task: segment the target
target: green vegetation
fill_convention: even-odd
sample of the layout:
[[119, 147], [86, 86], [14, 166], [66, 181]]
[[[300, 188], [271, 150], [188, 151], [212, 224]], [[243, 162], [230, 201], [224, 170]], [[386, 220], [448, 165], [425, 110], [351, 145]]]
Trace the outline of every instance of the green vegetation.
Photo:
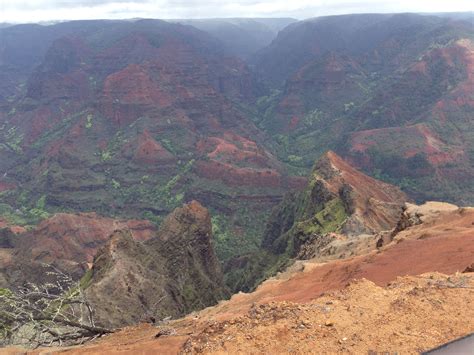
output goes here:
[[234, 292], [240, 291], [249, 292], [254, 290], [259, 284], [283, 270], [291, 264], [290, 259], [284, 255], [276, 255], [265, 250], [262, 250], [240, 258], [243, 264], [229, 270], [224, 275], [224, 280], [227, 286]]
[[[258, 249], [259, 243], [259, 238], [258, 231], [252, 230], [252, 225], [255, 225], [255, 221], [250, 221], [243, 211], [238, 213], [238, 217], [240, 220], [233, 222], [231, 218], [217, 212], [212, 212], [212, 227], [214, 238], [215, 251], [219, 259], [224, 262], [229, 260], [239, 255], [251, 253]], [[237, 231], [235, 225], [239, 225], [245, 223], [246, 220], [249, 223], [245, 232], [247, 233], [243, 234], [244, 229], [239, 227]]]
[[340, 198], [334, 198], [324, 205], [323, 209], [315, 214], [312, 218], [303, 221], [297, 222], [295, 226], [296, 229], [295, 233], [299, 235], [324, 234], [331, 232], [337, 232], [347, 217], [343, 202]]
[[304, 116], [302, 121], [306, 128], [311, 128], [315, 127], [320, 124], [325, 117], [325, 113], [317, 108], [315, 108]]
[[93, 117], [92, 114], [88, 114], [86, 118], [86, 122], [85, 127], [87, 129], [91, 129], [93, 125], [92, 121]]
[[103, 162], [110, 161], [108, 160], [112, 159], [112, 153], [110, 151], [106, 150], [103, 151], [101, 151], [100, 156], [100, 157], [102, 161]]
[[[8, 314], [5, 312], [0, 311], [0, 339], [4, 339], [10, 334], [11, 334], [12, 323], [9, 319]], [[0, 300], [4, 299], [8, 299], [12, 297], [13, 295], [12, 291], [8, 289], [2, 288], [0, 288]]]
[[303, 158], [299, 156], [293, 155], [289, 155], [288, 157], [288, 161], [293, 165], [298, 165], [302, 163], [303, 162]]
[[18, 154], [22, 154], [22, 149], [21, 145], [23, 141], [24, 135], [19, 133], [18, 132], [16, 127], [11, 127], [7, 129], [3, 126], [1, 127], [0, 128], [0, 134], [3, 133], [3, 143], [0, 143], [0, 149], [3, 145], [3, 147], [14, 152]]
[[92, 279], [93, 273], [92, 269], [88, 269], [84, 275], [80, 280], [79, 283], [79, 287], [84, 290], [88, 288], [91, 283]]
[[[38, 138], [32, 145], [33, 149], [38, 149], [44, 146], [49, 142], [60, 139], [60, 138], [64, 137], [66, 132], [72, 125], [77, 120], [82, 118], [85, 113], [84, 109], [83, 111], [78, 112], [65, 116], [60, 123], [56, 124], [53, 128], [44, 132], [43, 135]], [[59, 109], [64, 110], [62, 107]]]
[[[305, 190], [299, 193], [288, 195], [280, 205], [274, 210], [267, 223], [260, 249], [247, 254], [239, 259], [238, 263], [244, 265], [237, 268], [230, 268], [225, 276], [227, 285], [233, 290], [238, 290], [242, 289], [246, 291], [252, 290], [260, 282], [288, 266], [297, 255], [301, 247], [312, 237], [333, 232], [338, 232], [348, 217], [345, 205], [341, 198], [328, 192], [320, 180], [312, 179]], [[317, 177], [317, 170], [312, 174]], [[312, 196], [318, 196], [317, 200]]]
[[255, 123], [260, 127], [264, 128], [271, 120], [274, 114], [274, 110], [282, 93], [282, 90], [273, 89], [267, 96], [263, 96], [258, 99], [256, 103], [256, 110], [258, 114], [252, 116]]
[[355, 106], [354, 102], [349, 102], [351, 103], [345, 103], [344, 106], [344, 111], [347, 112], [354, 108]]
[[117, 181], [114, 179], [112, 179], [111, 182], [113, 188], [115, 189], [119, 189], [121, 186], [121, 184]]
[[160, 141], [162, 145], [166, 150], [175, 155], [177, 154], [173, 145], [171, 141], [171, 140], [164, 138], [165, 139], [161, 139], [161, 141]]
[[[46, 202], [47, 196], [43, 195], [32, 205], [28, 202], [24, 201], [29, 199], [29, 195], [27, 191], [24, 191], [18, 195], [18, 203], [21, 207], [16, 209], [7, 203], [0, 202], [0, 216], [12, 225], [27, 226], [34, 225], [45, 219], [51, 216], [46, 210]], [[2, 196], [0, 196], [0, 201], [2, 200]]]
[[182, 203], [184, 196], [184, 192], [180, 191], [176, 191], [176, 187], [180, 181], [182, 179], [189, 173], [195, 161], [196, 160], [192, 159], [184, 164], [179, 173], [169, 180], [165, 185], [156, 187], [153, 194], [156, 199], [164, 205], [171, 210], [177, 207]]
[[129, 141], [125, 136], [124, 132], [120, 130], [116, 132], [116, 134], [109, 141], [106, 148], [100, 151], [99, 156], [102, 162], [107, 162], [113, 159], [113, 158], [120, 150], [123, 146], [125, 144]]
[[418, 153], [408, 159], [396, 152], [385, 151], [379, 148], [372, 147], [367, 151], [373, 164], [373, 169], [371, 173], [374, 177], [396, 184], [398, 184], [403, 179], [419, 177], [426, 174], [426, 170], [431, 172], [432, 168], [427, 159], [425, 154], [421, 153]]

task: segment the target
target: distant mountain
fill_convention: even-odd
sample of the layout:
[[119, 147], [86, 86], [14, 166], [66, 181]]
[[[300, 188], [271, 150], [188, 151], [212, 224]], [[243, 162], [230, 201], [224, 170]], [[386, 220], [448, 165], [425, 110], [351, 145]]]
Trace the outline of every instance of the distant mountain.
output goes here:
[[434, 15], [442, 17], [446, 17], [459, 20], [465, 20], [470, 21], [474, 23], [474, 11], [470, 11], [472, 12], [456, 12], [436, 13], [427, 13], [423, 15], [431, 16], [429, 15]]
[[468, 205], [474, 201], [473, 181], [474, 141], [472, 89], [474, 74], [474, 28], [463, 14], [444, 16], [405, 14], [327, 16], [298, 22], [291, 19], [230, 19], [188, 20], [184, 24], [159, 20], [87, 21], [61, 22], [50, 26], [20, 25], [0, 29], [0, 217], [12, 224], [34, 225], [56, 213], [94, 212], [110, 218], [147, 219], [158, 225], [166, 215], [182, 204], [196, 199], [210, 210], [218, 258], [225, 263], [260, 249], [267, 219], [288, 191], [304, 189], [314, 161], [329, 149], [372, 176], [398, 186], [414, 200], [439, 199]]
[[226, 18], [222, 19], [195, 19], [171, 20], [169, 21], [193, 26], [208, 33], [218, 39], [224, 44], [227, 51], [231, 54], [241, 58], [248, 59], [259, 50], [269, 45], [281, 30], [290, 24], [296, 22], [296, 19], [286, 18]]
[[473, 178], [474, 121], [470, 118], [474, 111], [471, 95], [473, 79], [474, 29], [472, 22], [442, 16], [425, 16], [413, 14], [380, 14], [321, 17], [291, 24], [267, 47], [261, 50], [254, 59], [258, 73], [273, 91], [258, 101], [261, 121], [257, 124], [271, 134], [278, 143], [281, 158], [294, 165], [310, 167], [314, 158], [330, 147], [373, 175], [400, 185], [417, 200], [436, 199], [447, 200], [462, 204], [470, 204], [474, 201]]
[[[363, 318], [373, 326], [371, 295], [381, 295], [378, 319], [385, 325], [388, 308], [408, 325], [423, 324], [412, 309], [438, 310], [437, 317], [445, 317], [438, 303], [425, 302], [432, 291], [452, 306], [453, 321], [466, 304], [467, 292], [456, 298], [466, 285], [466, 277], [433, 275], [382, 289], [366, 281], [342, 291], [353, 278], [366, 278], [383, 286], [402, 275], [438, 272], [472, 271], [473, 209], [437, 202], [415, 205], [411, 201], [445, 200], [462, 205], [474, 204], [474, 28], [470, 13], [462, 14], [369, 14], [321, 17], [297, 22], [291, 19], [247, 19], [76, 21], [46, 25], [17, 25], [0, 28], [0, 302], [0, 344], [64, 345], [111, 332], [111, 328], [145, 322], [155, 323], [107, 337], [124, 346], [122, 335], [139, 340], [137, 351], [181, 352], [242, 350], [240, 341], [273, 354], [289, 341], [283, 336], [276, 350], [274, 334], [290, 334], [301, 351], [315, 351], [307, 339], [322, 336], [335, 352], [354, 348], [366, 353], [371, 334], [362, 334], [349, 318]], [[215, 304], [231, 292], [250, 291], [273, 275], [277, 276], [250, 294], [238, 294], [230, 300], [176, 322], [168, 320]], [[420, 350], [444, 339], [434, 324], [430, 341], [406, 345]], [[400, 324], [391, 325], [375, 346], [395, 337], [400, 344], [406, 335], [392, 331]], [[259, 305], [269, 301], [305, 302], [306, 306], [284, 304]], [[464, 318], [456, 324], [459, 332], [467, 330]], [[331, 290], [338, 291], [322, 300], [312, 300]], [[354, 296], [366, 306], [349, 305]], [[313, 319], [302, 322], [301, 311]], [[70, 311], [71, 320], [60, 313]]]
[[[288, 188], [298, 185], [304, 179], [291, 177], [284, 166], [265, 147], [266, 135], [254, 125], [246, 109], [260, 94], [262, 88], [244, 61], [229, 55], [219, 40], [193, 27], [156, 20], [133, 21], [85, 21], [62, 23], [50, 26], [27, 25], [15, 26], [0, 30], [5, 49], [0, 54], [0, 76], [5, 78], [0, 105], [0, 184], [3, 202], [27, 216], [39, 205], [49, 211], [94, 211], [110, 216], [132, 216], [160, 221], [162, 217], [185, 201], [198, 199], [213, 211], [215, 228], [219, 228], [222, 242], [217, 247], [220, 256], [225, 257], [238, 251], [255, 248], [262, 228], [261, 222]], [[248, 238], [238, 238], [242, 230]]]

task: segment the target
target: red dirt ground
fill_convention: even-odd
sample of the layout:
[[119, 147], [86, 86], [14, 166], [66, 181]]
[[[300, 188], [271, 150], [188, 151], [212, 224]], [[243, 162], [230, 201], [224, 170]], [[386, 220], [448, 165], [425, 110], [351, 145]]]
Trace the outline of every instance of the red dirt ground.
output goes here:
[[[254, 293], [234, 295], [231, 299], [180, 320], [171, 322], [166, 326], [173, 329], [176, 335], [155, 337], [159, 330], [149, 324], [128, 328], [82, 347], [55, 350], [71, 354], [175, 354], [180, 352], [185, 343], [191, 344], [198, 343], [205, 333], [213, 347], [200, 349], [205, 352], [226, 353], [215, 341], [224, 328], [245, 323], [255, 305], [274, 303], [279, 310], [289, 308], [291, 313], [312, 308], [311, 304], [320, 303], [318, 297], [333, 291], [344, 289], [356, 279], [366, 279], [376, 284], [364, 284], [365, 290], [354, 291], [353, 285], [335, 301], [325, 295], [325, 304], [344, 302], [346, 309], [363, 309], [365, 302], [374, 302], [388, 292], [379, 289], [374, 285], [384, 286], [401, 276], [422, 274], [428, 272], [439, 272], [450, 274], [465, 270], [474, 260], [474, 209], [465, 208], [452, 211], [443, 211], [437, 217], [399, 233], [393, 242], [379, 251], [345, 260], [337, 260], [321, 264], [316, 262], [304, 262], [301, 269], [287, 272], [265, 282]], [[357, 327], [366, 329], [360, 338], [349, 338], [350, 344], [360, 350], [368, 351], [367, 346], [380, 349], [382, 345], [390, 348], [411, 346], [411, 352], [419, 348], [426, 349], [474, 330], [474, 326], [463, 318], [473, 319], [466, 312], [461, 316], [460, 304], [472, 301], [472, 290], [436, 291], [427, 290], [427, 296], [418, 297], [416, 291], [427, 287], [426, 279], [413, 278], [402, 284], [401, 289], [415, 285], [401, 295], [397, 290], [391, 305], [393, 313], [383, 313], [383, 323], [372, 322], [372, 316], [362, 321], [359, 325], [347, 324], [342, 327], [347, 335]], [[263, 338], [254, 337], [253, 329], [261, 325], [251, 322], [237, 333], [237, 338], [246, 337], [249, 351], [258, 352], [269, 347], [277, 339], [294, 331], [290, 328], [280, 335], [276, 334]], [[429, 323], [422, 317], [413, 316], [413, 306], [419, 309], [429, 297], [434, 291], [446, 308], [428, 309], [436, 321]], [[348, 351], [340, 338], [341, 334], [335, 333], [322, 340], [327, 348], [336, 351]], [[371, 338], [369, 332], [375, 332], [392, 318], [397, 322], [391, 324], [390, 333], [387, 329]], [[442, 335], [439, 330], [439, 323], [442, 319], [452, 325], [451, 331]], [[458, 279], [435, 275], [428, 277], [448, 283]], [[334, 315], [336, 322], [348, 322], [342, 311]], [[412, 325], [418, 333], [425, 326], [430, 336], [413, 335]], [[31, 351], [36, 354], [52, 353], [52, 349]], [[308, 339], [300, 339], [301, 352], [307, 344]], [[21, 350], [9, 349], [4, 354], [19, 354]], [[229, 346], [230, 353], [238, 352], [232, 341]], [[354, 301], [349, 300], [355, 291], [359, 296]], [[412, 307], [404, 307], [407, 301], [414, 302]], [[311, 313], [304, 315], [310, 318], [316, 316]], [[288, 319], [294, 316], [286, 314]], [[377, 327], [369, 330], [368, 326]]]

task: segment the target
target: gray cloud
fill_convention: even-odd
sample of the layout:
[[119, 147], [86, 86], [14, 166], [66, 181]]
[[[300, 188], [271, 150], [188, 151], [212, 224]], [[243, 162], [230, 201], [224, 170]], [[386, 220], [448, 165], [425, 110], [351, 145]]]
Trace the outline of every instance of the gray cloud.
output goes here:
[[218, 17], [288, 17], [305, 18], [324, 15], [371, 12], [419, 12], [474, 11], [474, 0], [432, 0], [428, 1], [400, 0], [258, 0], [27, 0], [0, 0], [0, 22], [33, 22], [53, 20], [64, 20], [106, 18], [133, 18], [137, 17], [156, 18], [195, 18]]

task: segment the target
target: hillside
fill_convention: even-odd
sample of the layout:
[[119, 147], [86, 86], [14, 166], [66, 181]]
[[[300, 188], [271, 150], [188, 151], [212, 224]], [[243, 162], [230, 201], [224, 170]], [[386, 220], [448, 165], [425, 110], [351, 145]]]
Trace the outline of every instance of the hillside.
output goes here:
[[325, 350], [358, 352], [394, 350], [409, 353], [418, 353], [474, 331], [472, 307], [465, 307], [472, 302], [473, 273], [455, 273], [469, 268], [474, 250], [474, 236], [471, 223], [474, 216], [474, 209], [436, 203], [407, 209], [407, 217], [424, 220], [398, 233], [393, 242], [377, 251], [343, 260], [336, 260], [322, 263], [316, 259], [300, 262], [288, 271], [263, 283], [254, 293], [233, 295], [232, 299], [179, 320], [161, 324], [156, 327], [144, 324], [126, 329], [81, 348], [72, 348], [67, 351], [73, 354], [117, 353], [126, 349], [132, 352], [143, 351], [209, 353], [237, 353], [251, 350], [257, 353], [267, 353], [290, 348], [297, 352]]
[[192, 26], [208, 33], [222, 42], [228, 52], [243, 59], [249, 59], [260, 50], [269, 45], [276, 37], [279, 31], [283, 29], [290, 24], [297, 21], [295, 19], [287, 18], [227, 18], [223, 19], [192, 19], [172, 20], [170, 21]]
[[[0, 345], [21, 345], [31, 347], [57, 343], [56, 336], [72, 329], [72, 340], [76, 339], [79, 330], [98, 326], [104, 329], [113, 329], [156, 319], [176, 318], [214, 304], [230, 295], [224, 283], [221, 266], [214, 251], [211, 218], [208, 210], [195, 200], [175, 210], [166, 217], [158, 230], [148, 221], [121, 221], [90, 214], [71, 215], [59, 214], [45, 221], [36, 229], [30, 232], [4, 228], [0, 230], [0, 254], [2, 258], [0, 265]], [[63, 323], [64, 327], [48, 333], [42, 332], [34, 321], [47, 322], [52, 308], [59, 306], [55, 317], [65, 318], [72, 298], [72, 315]], [[34, 301], [35, 308], [26, 324], [22, 323], [24, 314], [12, 305], [14, 291], [23, 299]], [[42, 317], [38, 312], [43, 303], [36, 297], [43, 295], [49, 300], [59, 294], [65, 284], [65, 300], [48, 305]], [[80, 290], [87, 301], [89, 319], [79, 315], [82, 310], [76, 306], [80, 301], [74, 298]], [[29, 288], [33, 289], [31, 295], [24, 294]], [[76, 324], [86, 324], [84, 328]]]
[[335, 259], [363, 253], [374, 249], [379, 239], [383, 239], [386, 232], [396, 226], [402, 214], [404, 204], [408, 200], [407, 196], [396, 187], [374, 179], [356, 170], [336, 154], [330, 151], [323, 155], [315, 164], [307, 185], [302, 191], [287, 194], [282, 202], [274, 210], [266, 223], [259, 252], [231, 259], [224, 267], [228, 285], [235, 291], [243, 290], [249, 291], [270, 276], [283, 269], [296, 258], [308, 258], [316, 254]]
[[419, 203], [432, 198], [464, 205], [472, 205], [472, 103], [469, 94], [472, 84], [473, 31], [467, 16], [430, 16], [399, 14], [395, 15], [354, 15], [325, 17], [295, 22], [290, 19], [229, 19], [195, 20], [74, 21], [49, 25], [17, 25], [0, 29], [4, 49], [0, 55], [0, 214], [14, 224], [33, 225], [54, 213], [96, 212], [109, 217], [147, 219], [158, 225], [164, 216], [183, 203], [196, 199], [211, 210], [218, 256], [222, 262], [258, 249], [264, 232], [264, 222], [289, 190], [303, 188], [314, 160], [330, 149], [372, 176], [398, 186]]
[[[413, 14], [404, 13], [327, 16], [299, 21], [289, 18], [264, 18], [95, 20], [0, 26], [0, 346], [24, 346], [34, 354], [59, 351], [94, 354], [115, 353], [336, 353], [421, 352], [473, 332], [474, 207], [474, 161], [474, 30], [472, 13]], [[0, 353], [15, 354], [27, 350], [2, 347]]]
[[[0, 181], [2, 208], [13, 220], [26, 219], [23, 223], [35, 223], [52, 212], [95, 212], [112, 217], [145, 218], [159, 224], [165, 215], [184, 202], [198, 199], [213, 211], [215, 228], [219, 228], [218, 253], [224, 259], [235, 254], [237, 250], [254, 250], [261, 230], [260, 221], [265, 218], [287, 189], [300, 185], [304, 179], [290, 176], [286, 169], [264, 145], [265, 134], [254, 125], [240, 106], [251, 103], [259, 94], [259, 86], [253, 74], [242, 60], [228, 55], [220, 41], [192, 27], [155, 20], [135, 21], [90, 21], [62, 23], [50, 26], [15, 26], [0, 30], [7, 48], [2, 53], [0, 72], [12, 80], [0, 103], [0, 170], [2, 174]], [[243, 229], [246, 238], [238, 237]], [[29, 41], [37, 41], [29, 47]]]
[[468, 19], [409, 14], [383, 15], [372, 14], [323, 17], [294, 23], [283, 30], [272, 44], [259, 52], [254, 59], [257, 71], [273, 91], [259, 101], [260, 120], [257, 124], [273, 136], [281, 159], [296, 167], [310, 167], [314, 157], [329, 149], [333, 149], [372, 175], [398, 185], [416, 200], [437, 199], [468, 205], [473, 203], [472, 179], [474, 175], [472, 162], [473, 128], [471, 119], [473, 108], [470, 93], [472, 89], [472, 63], [474, 36], [472, 21]]

